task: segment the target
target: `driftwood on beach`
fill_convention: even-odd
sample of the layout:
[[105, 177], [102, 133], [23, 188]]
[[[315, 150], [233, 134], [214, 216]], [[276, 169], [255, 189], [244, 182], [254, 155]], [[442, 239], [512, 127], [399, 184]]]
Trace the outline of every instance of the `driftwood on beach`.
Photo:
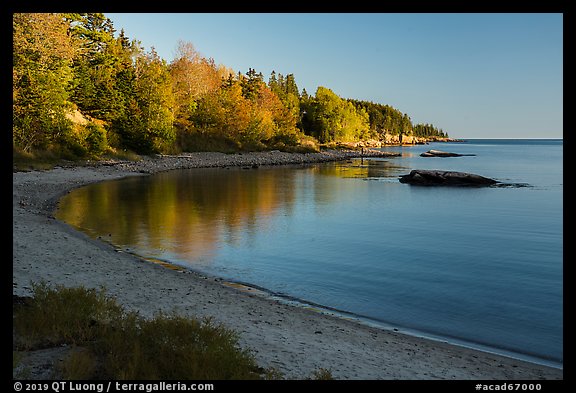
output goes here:
[[401, 175], [399, 181], [402, 183], [406, 183], [416, 185], [433, 185], [456, 186], [489, 186], [498, 183], [498, 181], [475, 174], [453, 171], [431, 170], [413, 170], [407, 175]]

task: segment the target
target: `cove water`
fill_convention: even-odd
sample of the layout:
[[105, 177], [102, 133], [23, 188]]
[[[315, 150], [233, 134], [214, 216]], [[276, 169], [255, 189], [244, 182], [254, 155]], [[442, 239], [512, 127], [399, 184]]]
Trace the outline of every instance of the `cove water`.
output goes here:
[[[361, 159], [303, 166], [250, 169], [239, 168], [178, 170], [99, 183], [75, 190], [62, 199], [57, 217], [94, 236], [109, 236], [112, 243], [145, 257], [156, 258], [229, 280], [264, 288], [276, 297], [336, 310], [369, 323], [562, 367], [563, 361], [563, 140], [504, 140], [500, 139], [382, 148], [402, 153], [402, 157]], [[398, 177], [414, 169], [437, 169], [470, 172], [526, 187], [422, 187], [399, 183]], [[421, 153], [431, 148], [474, 156], [421, 158]]]

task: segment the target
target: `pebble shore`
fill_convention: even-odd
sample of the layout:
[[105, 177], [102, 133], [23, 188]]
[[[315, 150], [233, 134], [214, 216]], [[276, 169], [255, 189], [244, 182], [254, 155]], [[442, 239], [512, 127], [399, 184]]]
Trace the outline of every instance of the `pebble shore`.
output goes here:
[[209, 152], [189, 153], [177, 155], [159, 155], [146, 157], [139, 161], [99, 161], [92, 164], [98, 166], [115, 166], [120, 170], [124, 170], [132, 172], [151, 173], [173, 169], [242, 166], [250, 167], [318, 163], [364, 157], [395, 157], [401, 155], [397, 153], [374, 150], [359, 151], [355, 150], [328, 150], [316, 153], [289, 153], [276, 150], [272, 151], [228, 154], [215, 152]]

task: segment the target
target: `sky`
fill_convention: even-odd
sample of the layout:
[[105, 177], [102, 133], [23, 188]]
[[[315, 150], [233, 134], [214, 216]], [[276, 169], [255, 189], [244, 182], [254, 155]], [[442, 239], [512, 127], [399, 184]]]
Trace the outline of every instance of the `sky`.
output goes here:
[[298, 87], [313, 95], [318, 86], [327, 87], [342, 98], [351, 98], [389, 105], [409, 115], [413, 123], [429, 123], [442, 129], [454, 138], [563, 138], [563, 14], [555, 13], [325, 13], [105, 13], [118, 32], [123, 28], [128, 38], [139, 40], [146, 51], [154, 47], [160, 57], [169, 62], [173, 59], [179, 40], [192, 43], [200, 54], [243, 74], [250, 68], [262, 73], [266, 81], [273, 70], [284, 75], [293, 73]]

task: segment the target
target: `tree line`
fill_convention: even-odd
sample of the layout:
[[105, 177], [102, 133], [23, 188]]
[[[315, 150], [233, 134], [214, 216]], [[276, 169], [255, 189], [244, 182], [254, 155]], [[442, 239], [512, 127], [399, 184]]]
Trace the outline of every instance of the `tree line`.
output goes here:
[[245, 73], [237, 72], [198, 53], [191, 42], [179, 41], [174, 59], [170, 63], [160, 57], [153, 48], [146, 51], [138, 40], [130, 39], [123, 30], [117, 33], [111, 20], [101, 13], [13, 13], [13, 148], [22, 151], [53, 149], [77, 157], [97, 157], [107, 152], [122, 149], [142, 154], [206, 150], [316, 149], [318, 143], [353, 142], [370, 139], [382, 140], [385, 134], [427, 137], [447, 137], [446, 133], [430, 124], [413, 124], [407, 115], [387, 105], [340, 97], [328, 88], [320, 86], [312, 97], [304, 89], [300, 92], [293, 74], [284, 75], [273, 71], [266, 82], [262, 74], [251, 68]]

